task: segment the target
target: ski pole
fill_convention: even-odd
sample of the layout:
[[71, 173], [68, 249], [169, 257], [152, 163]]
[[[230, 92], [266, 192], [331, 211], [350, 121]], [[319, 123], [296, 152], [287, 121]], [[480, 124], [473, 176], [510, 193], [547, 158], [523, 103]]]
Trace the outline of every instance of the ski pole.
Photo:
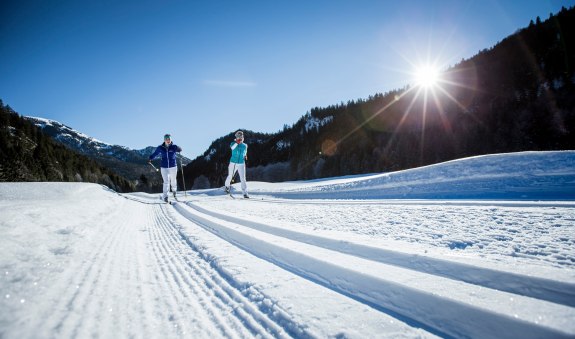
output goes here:
[[230, 187], [235, 181], [236, 170], [236, 163], [234, 163], [232, 174], [232, 178], [230, 183]]
[[181, 152], [180, 154], [180, 164], [182, 176], [182, 179], [184, 191], [184, 196], [187, 197], [186, 193], [185, 184], [183, 168], [182, 157]]
[[153, 167], [156, 172], [159, 171], [150, 161], [149, 164], [149, 165]]

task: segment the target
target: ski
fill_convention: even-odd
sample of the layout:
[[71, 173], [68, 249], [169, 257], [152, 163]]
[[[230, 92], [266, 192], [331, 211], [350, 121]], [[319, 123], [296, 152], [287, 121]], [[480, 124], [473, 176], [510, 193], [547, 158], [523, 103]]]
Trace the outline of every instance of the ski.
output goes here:
[[[231, 191], [230, 189], [229, 196], [233, 199], [239, 199], [239, 197], [234, 196]], [[245, 199], [250, 199], [250, 197], [246, 194], [244, 194], [243, 197]]]
[[235, 198], [232, 193], [232, 188], [230, 187], [229, 189], [224, 186], [223, 189], [224, 189], [224, 193], [229, 196], [233, 199], [235, 199]]
[[[224, 192], [228, 195], [233, 199], [238, 199], [238, 197], [234, 196], [232, 191], [232, 187], [230, 187], [229, 191], [228, 189], [227, 191], [225, 187], [224, 188]], [[243, 194], [243, 198], [245, 199], [249, 199], [250, 198], [247, 194]]]
[[159, 197], [161, 201], [167, 204], [168, 204], [172, 205], [172, 201], [166, 200], [165, 201], [161, 195], [160, 197]]

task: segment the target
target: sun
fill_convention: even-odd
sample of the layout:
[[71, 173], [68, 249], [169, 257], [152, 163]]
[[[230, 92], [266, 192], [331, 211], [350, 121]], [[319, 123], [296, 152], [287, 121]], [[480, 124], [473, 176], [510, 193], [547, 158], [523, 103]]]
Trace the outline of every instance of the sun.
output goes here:
[[416, 85], [422, 87], [427, 88], [431, 88], [436, 86], [440, 80], [440, 72], [438, 68], [432, 65], [424, 65], [417, 68], [414, 73], [414, 80]]

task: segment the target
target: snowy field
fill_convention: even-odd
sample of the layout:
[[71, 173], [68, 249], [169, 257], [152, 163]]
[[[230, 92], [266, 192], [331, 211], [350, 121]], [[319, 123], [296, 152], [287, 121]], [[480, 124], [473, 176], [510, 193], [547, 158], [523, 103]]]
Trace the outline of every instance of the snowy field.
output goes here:
[[560, 152], [531, 152], [475, 157], [400, 172], [287, 183], [248, 182], [251, 199], [231, 198], [218, 189], [189, 191], [172, 204], [161, 203], [157, 196], [143, 193], [119, 194], [99, 185], [75, 183], [0, 183], [0, 338], [249, 338], [253, 337], [372, 338], [466, 337], [481, 338], [575, 338], [575, 151]]

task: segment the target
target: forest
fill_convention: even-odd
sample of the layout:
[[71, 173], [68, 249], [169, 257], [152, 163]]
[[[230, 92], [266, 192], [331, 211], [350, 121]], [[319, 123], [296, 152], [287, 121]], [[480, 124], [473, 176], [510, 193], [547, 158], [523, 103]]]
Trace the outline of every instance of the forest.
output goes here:
[[91, 159], [67, 148], [62, 144], [45, 135], [40, 128], [20, 115], [0, 100], [0, 182], [41, 181], [64, 182], [88, 182], [101, 184], [119, 192], [130, 192], [134, 190], [134, 184]]

